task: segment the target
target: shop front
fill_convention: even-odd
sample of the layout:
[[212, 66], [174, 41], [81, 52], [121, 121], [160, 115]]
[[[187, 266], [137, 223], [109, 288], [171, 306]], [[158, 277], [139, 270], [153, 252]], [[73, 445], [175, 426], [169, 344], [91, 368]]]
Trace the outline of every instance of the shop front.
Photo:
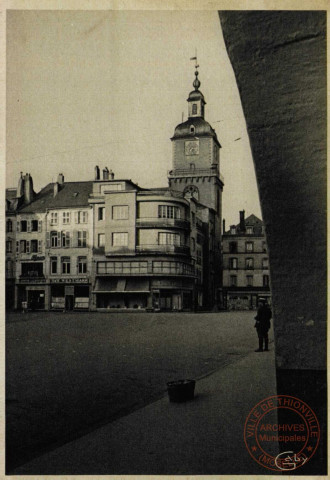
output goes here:
[[87, 278], [59, 278], [57, 279], [51, 279], [50, 292], [50, 310], [57, 310], [68, 311], [77, 310], [88, 310], [90, 303], [90, 286]]

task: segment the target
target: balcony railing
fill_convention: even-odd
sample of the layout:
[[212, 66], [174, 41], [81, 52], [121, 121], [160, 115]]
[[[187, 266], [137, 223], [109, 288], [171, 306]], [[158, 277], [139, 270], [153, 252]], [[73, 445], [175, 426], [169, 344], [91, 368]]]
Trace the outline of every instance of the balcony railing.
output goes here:
[[149, 244], [146, 244], [142, 245], [136, 246], [136, 252], [140, 254], [176, 254], [189, 255], [190, 253], [190, 249], [188, 246], [170, 245], [159, 245]]
[[152, 217], [145, 217], [141, 218], [137, 218], [136, 222], [138, 227], [143, 228], [147, 228], [155, 226], [155, 227], [160, 228], [172, 227], [186, 229], [190, 229], [190, 223], [188, 220], [168, 218]]

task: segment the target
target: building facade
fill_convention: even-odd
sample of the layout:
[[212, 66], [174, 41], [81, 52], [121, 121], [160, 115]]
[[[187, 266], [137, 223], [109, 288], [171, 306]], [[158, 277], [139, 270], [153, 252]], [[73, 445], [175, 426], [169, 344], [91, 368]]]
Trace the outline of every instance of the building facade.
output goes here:
[[264, 232], [264, 226], [262, 221], [254, 215], [251, 215], [245, 219], [245, 211], [240, 211], [240, 223], [236, 225], [232, 225], [227, 232], [224, 227], [223, 242], [223, 305], [225, 309], [232, 310], [237, 310], [256, 309], [259, 297], [266, 298], [269, 304], [271, 303], [270, 286], [269, 265], [266, 240]]
[[221, 217], [223, 180], [220, 175], [219, 159], [220, 145], [215, 132], [205, 118], [205, 102], [196, 70], [193, 90], [188, 96], [188, 120], [177, 126], [171, 139], [173, 144], [173, 167], [168, 176], [168, 188], [144, 189], [127, 179], [116, 179], [112, 171], [105, 167], [102, 172], [96, 165], [93, 180], [82, 182], [65, 182], [61, 173], [56, 182], [48, 184], [38, 193], [34, 193], [32, 178], [29, 174], [19, 179], [15, 209], [8, 207], [8, 216], [15, 218], [15, 229], [12, 282], [15, 287], [14, 307], [18, 310], [25, 301], [31, 310], [116, 310], [120, 309], [175, 310], [211, 309], [219, 305], [218, 291], [222, 281], [218, 274], [221, 269]]

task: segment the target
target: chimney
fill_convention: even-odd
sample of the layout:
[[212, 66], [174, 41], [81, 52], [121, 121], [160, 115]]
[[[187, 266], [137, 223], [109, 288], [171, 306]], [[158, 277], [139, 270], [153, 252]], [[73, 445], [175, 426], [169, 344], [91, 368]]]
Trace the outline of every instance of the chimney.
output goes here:
[[64, 176], [61, 172], [58, 176], [57, 182], [59, 185], [63, 185], [64, 183]]
[[24, 178], [24, 203], [29, 203], [33, 200], [35, 193], [33, 190], [33, 181], [31, 175], [28, 173], [27, 172]]
[[224, 235], [225, 231], [225, 219], [223, 219], [223, 232], [222, 232]]
[[109, 173], [110, 175], [110, 179], [113, 180], [115, 175], [114, 174], [111, 169]]
[[103, 180], [109, 180], [109, 171], [107, 167], [106, 166], [103, 170]]
[[100, 180], [100, 170], [98, 166], [95, 166], [94, 171], [94, 176], [95, 180]]
[[20, 172], [20, 177], [18, 182], [17, 195], [15, 196], [20, 197], [24, 195], [24, 183], [23, 172]]
[[245, 222], [245, 212], [244, 210], [239, 212], [240, 216], [240, 222], [239, 227], [241, 232], [245, 232], [246, 231]]
[[54, 197], [56, 197], [59, 191], [59, 184], [60, 183], [56, 182], [54, 184]]

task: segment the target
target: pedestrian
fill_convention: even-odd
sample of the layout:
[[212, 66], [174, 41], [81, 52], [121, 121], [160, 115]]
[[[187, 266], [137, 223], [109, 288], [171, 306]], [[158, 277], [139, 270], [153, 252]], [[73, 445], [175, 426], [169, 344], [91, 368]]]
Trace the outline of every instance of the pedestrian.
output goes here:
[[[255, 352], [269, 351], [268, 346], [268, 332], [270, 328], [270, 320], [272, 317], [272, 312], [265, 299], [261, 298], [259, 300], [259, 306], [257, 314], [255, 318], [256, 321], [255, 326], [257, 333], [259, 341], [259, 348]], [[265, 344], [265, 348], [263, 350], [263, 340]]]

